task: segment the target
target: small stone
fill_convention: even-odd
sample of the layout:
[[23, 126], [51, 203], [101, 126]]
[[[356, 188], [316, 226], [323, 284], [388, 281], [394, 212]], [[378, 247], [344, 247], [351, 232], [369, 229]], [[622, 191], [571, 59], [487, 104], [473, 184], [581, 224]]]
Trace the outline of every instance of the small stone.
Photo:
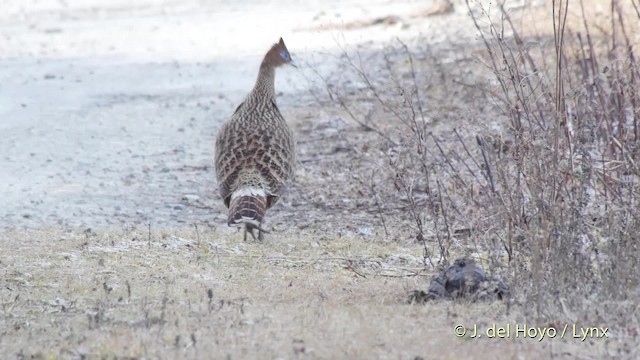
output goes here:
[[69, 306], [69, 302], [66, 300], [62, 298], [56, 297], [51, 303], [50, 301], [50, 305], [55, 306], [60, 306], [67, 307]]
[[201, 198], [197, 195], [193, 194], [185, 194], [184, 196], [183, 194], [182, 200], [188, 202], [188, 203], [192, 203], [197, 201]]

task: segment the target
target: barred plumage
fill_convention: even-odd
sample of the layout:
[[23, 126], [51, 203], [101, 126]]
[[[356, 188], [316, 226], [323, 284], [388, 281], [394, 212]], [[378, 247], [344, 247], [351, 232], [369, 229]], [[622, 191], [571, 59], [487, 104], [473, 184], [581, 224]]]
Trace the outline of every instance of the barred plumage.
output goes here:
[[219, 190], [225, 204], [229, 209], [228, 226], [245, 226], [244, 240], [249, 232], [255, 240], [254, 230], [258, 230], [258, 239], [262, 241], [265, 230], [261, 228], [266, 210], [273, 206], [283, 193], [288, 182], [293, 176], [296, 159], [293, 134], [279, 110], [276, 103], [274, 85], [275, 68], [291, 62], [291, 58], [283, 40], [281, 38], [266, 54], [261, 64], [257, 80], [253, 89], [235, 111], [231, 118], [223, 124], [217, 136], [215, 150], [215, 166]]

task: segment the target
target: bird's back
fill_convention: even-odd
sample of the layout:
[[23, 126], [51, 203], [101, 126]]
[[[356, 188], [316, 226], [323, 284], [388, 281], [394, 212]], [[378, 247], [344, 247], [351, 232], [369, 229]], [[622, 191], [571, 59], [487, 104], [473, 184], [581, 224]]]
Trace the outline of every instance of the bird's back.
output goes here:
[[293, 175], [295, 161], [295, 144], [291, 130], [272, 99], [256, 99], [250, 95], [238, 108], [231, 118], [220, 129], [216, 142], [215, 162], [217, 178], [221, 195], [228, 207], [231, 194], [243, 187], [249, 187], [264, 190], [269, 200], [267, 208], [272, 206], [283, 192], [287, 182]]

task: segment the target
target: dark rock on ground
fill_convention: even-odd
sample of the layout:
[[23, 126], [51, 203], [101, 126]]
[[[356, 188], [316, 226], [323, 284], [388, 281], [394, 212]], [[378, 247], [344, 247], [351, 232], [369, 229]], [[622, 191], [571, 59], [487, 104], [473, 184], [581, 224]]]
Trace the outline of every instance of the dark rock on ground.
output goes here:
[[412, 291], [409, 297], [409, 302], [423, 303], [431, 300], [444, 299], [455, 299], [464, 298], [473, 301], [479, 300], [484, 301], [502, 300], [508, 296], [509, 292], [508, 288], [499, 278], [487, 276], [482, 268], [472, 260], [464, 258], [459, 258], [445, 270], [441, 270], [432, 277], [430, 285], [427, 291], [417, 290]]

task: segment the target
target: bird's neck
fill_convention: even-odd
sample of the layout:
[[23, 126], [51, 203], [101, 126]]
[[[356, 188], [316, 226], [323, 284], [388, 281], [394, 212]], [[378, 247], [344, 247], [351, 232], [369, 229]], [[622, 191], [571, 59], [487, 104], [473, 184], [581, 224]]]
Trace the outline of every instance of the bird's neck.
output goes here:
[[275, 70], [272, 65], [268, 64], [264, 60], [260, 67], [259, 73], [252, 94], [259, 96], [263, 98], [271, 99], [275, 99], [275, 90], [274, 86]]

